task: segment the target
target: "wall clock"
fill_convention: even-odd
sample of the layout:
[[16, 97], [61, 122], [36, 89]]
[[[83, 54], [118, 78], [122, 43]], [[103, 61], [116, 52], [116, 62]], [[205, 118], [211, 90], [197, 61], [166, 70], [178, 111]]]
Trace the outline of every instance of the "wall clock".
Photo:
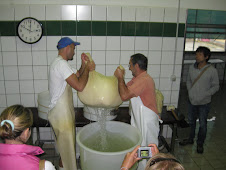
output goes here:
[[19, 23], [17, 27], [17, 29], [18, 37], [24, 42], [29, 44], [33, 44], [37, 42], [42, 38], [43, 32], [42, 24], [36, 19], [31, 17], [27, 17], [27, 18], [22, 19]]

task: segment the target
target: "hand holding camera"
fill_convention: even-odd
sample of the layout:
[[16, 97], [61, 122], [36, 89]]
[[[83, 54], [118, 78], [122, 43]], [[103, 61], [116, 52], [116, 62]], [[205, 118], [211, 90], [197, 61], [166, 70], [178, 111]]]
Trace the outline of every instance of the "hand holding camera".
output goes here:
[[147, 159], [152, 157], [152, 154], [151, 147], [140, 147], [137, 151], [137, 156], [138, 158]]
[[[148, 147], [140, 147], [140, 145], [139, 145], [131, 152], [127, 153], [122, 164], [121, 169], [125, 169], [126, 168], [128, 169], [132, 167], [137, 161], [142, 159], [143, 158], [149, 158], [153, 156], [158, 153], [159, 153], [159, 151], [156, 145], [154, 144], [149, 144]], [[138, 151], [139, 149], [139, 153]]]
[[125, 168], [129, 169], [130, 168], [139, 160], [140, 160], [142, 159], [137, 157], [137, 151], [139, 147], [140, 149], [140, 145], [138, 145], [132, 152], [128, 152], [125, 156], [124, 160], [122, 164], [121, 169]]
[[156, 145], [154, 144], [149, 144], [148, 147], [142, 147], [138, 148], [137, 153], [138, 153], [138, 157], [141, 158], [150, 158], [158, 153], [159, 153], [159, 151]]

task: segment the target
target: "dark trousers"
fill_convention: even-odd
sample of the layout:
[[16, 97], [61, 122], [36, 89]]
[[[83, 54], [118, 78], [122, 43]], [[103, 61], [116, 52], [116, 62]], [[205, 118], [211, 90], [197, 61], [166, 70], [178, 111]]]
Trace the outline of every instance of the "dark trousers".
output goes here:
[[210, 110], [210, 103], [203, 105], [192, 105], [189, 100], [188, 109], [188, 121], [191, 128], [190, 135], [190, 137], [189, 138], [193, 140], [195, 137], [196, 121], [198, 117], [199, 121], [199, 129], [197, 143], [199, 145], [203, 145], [206, 137], [207, 129], [207, 120], [208, 114]]

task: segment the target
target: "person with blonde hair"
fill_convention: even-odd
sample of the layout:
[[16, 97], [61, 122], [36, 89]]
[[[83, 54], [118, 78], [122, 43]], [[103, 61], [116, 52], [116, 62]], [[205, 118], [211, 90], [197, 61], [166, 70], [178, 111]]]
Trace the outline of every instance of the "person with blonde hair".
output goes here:
[[[172, 155], [171, 154], [159, 153], [159, 151], [156, 145], [154, 144], [150, 144], [147, 146], [151, 147], [152, 156], [148, 161], [144, 170], [185, 170], [184, 168], [178, 160]], [[137, 152], [137, 151], [140, 147], [140, 145], [139, 145], [131, 152], [127, 153], [125, 157], [121, 166], [121, 170], [128, 170], [138, 161], [142, 159], [138, 157]]]
[[28, 140], [31, 134], [31, 127], [33, 123], [33, 115], [31, 111], [27, 108], [26, 108], [21, 105], [14, 105], [5, 109], [0, 116], [0, 136], [4, 141], [4, 143], [0, 143], [0, 169], [9, 170], [36, 170], [40, 169], [51, 170], [56, 170], [52, 163], [48, 161], [42, 160], [35, 156], [45, 152], [39, 147], [25, 144]]
[[145, 170], [185, 170], [183, 166], [180, 163], [173, 155], [169, 154], [161, 153], [159, 153], [155, 155], [151, 158], [149, 160], [146, 165], [146, 166]]

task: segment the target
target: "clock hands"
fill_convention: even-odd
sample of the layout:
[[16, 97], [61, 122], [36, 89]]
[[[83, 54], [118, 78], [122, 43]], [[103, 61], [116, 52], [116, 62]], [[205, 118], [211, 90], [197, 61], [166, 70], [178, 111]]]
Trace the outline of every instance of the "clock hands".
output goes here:
[[30, 22], [30, 32], [31, 30], [31, 20]]
[[31, 32], [39, 32], [41, 30], [36, 29], [38, 30], [34, 30]]
[[29, 32], [33, 32], [31, 30], [27, 28], [23, 25], [21, 25], [21, 27], [29, 31]]
[[37, 30], [32, 30], [27, 28], [23, 25], [21, 25], [21, 27], [29, 31], [29, 33], [34, 32], [39, 32], [41, 30], [35, 29]]

